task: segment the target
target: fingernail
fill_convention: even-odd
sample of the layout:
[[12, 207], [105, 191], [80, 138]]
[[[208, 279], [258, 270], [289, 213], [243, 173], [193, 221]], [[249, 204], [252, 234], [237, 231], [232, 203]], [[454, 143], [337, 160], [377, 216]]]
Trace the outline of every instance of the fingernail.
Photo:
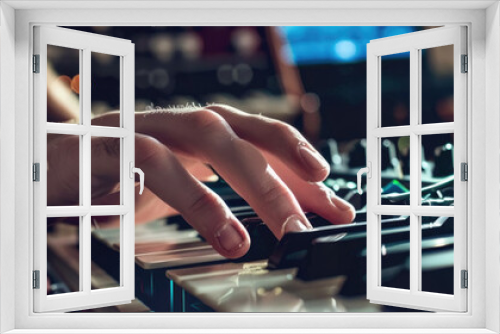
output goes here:
[[328, 168], [329, 168], [329, 166], [325, 159], [318, 153], [314, 152], [310, 149], [307, 147], [305, 143], [300, 143], [299, 146], [299, 153], [304, 163], [310, 168], [316, 170], [322, 170]]
[[312, 227], [307, 225], [302, 221], [298, 215], [293, 215], [289, 217], [288, 217], [282, 227], [282, 236], [287, 233], [290, 232], [298, 232], [308, 230], [312, 228]]
[[230, 222], [219, 229], [215, 234], [218, 241], [222, 248], [229, 252], [237, 249], [243, 247], [243, 238], [233, 225]]

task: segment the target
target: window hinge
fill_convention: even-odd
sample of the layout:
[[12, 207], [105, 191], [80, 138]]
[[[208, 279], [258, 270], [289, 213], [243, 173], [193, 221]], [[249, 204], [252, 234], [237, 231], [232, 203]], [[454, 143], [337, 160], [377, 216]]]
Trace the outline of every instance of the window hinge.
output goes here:
[[468, 56], [466, 55], [461, 55], [461, 73], [468, 73]]
[[34, 270], [33, 273], [33, 289], [40, 289], [40, 271], [38, 270]]
[[38, 182], [40, 181], [40, 163], [34, 163], [33, 166], [33, 181]]
[[463, 289], [467, 289], [468, 287], [468, 271], [466, 270], [461, 270], [461, 288]]
[[33, 57], [33, 73], [40, 73], [40, 55], [36, 54], [34, 54]]
[[468, 181], [468, 164], [466, 163], [461, 163], [461, 181]]

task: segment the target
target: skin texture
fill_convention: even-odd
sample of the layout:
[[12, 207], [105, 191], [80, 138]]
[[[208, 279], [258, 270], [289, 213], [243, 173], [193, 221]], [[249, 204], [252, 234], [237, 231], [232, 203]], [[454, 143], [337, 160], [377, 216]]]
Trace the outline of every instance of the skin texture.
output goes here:
[[[338, 197], [320, 182], [329, 175], [329, 166], [314, 148], [302, 136], [297, 130], [284, 123], [257, 115], [251, 115], [225, 105], [214, 105], [201, 108], [192, 107], [173, 110], [160, 110], [152, 112], [136, 113], [136, 165], [145, 172], [145, 193], [141, 196], [136, 196], [136, 223], [144, 222], [178, 212], [221, 254], [229, 258], [236, 258], [245, 254], [249, 248], [250, 242], [247, 232], [225, 204], [216, 194], [200, 182], [213, 177], [212, 172], [206, 165], [210, 165], [249, 203], [277, 237], [281, 238], [283, 233], [311, 228], [303, 212], [312, 211], [337, 224], [350, 223], [354, 218], [355, 213], [352, 206]], [[48, 205], [71, 204], [77, 202], [78, 190], [78, 137], [58, 135], [48, 137]], [[119, 194], [118, 178], [120, 150], [118, 139], [110, 138], [92, 138], [92, 204], [116, 204]], [[93, 119], [91, 124], [106, 126], [119, 124], [118, 113], [110, 113]]]

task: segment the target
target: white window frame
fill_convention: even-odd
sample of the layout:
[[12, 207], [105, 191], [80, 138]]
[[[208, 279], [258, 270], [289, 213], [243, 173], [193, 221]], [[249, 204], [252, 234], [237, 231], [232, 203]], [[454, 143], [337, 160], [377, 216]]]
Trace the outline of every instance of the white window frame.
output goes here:
[[[0, 108], [0, 155], [0, 270], [2, 277], [0, 284], [0, 331], [16, 333], [35, 333], [34, 329], [50, 328], [50, 333], [70, 333], [85, 327], [96, 333], [118, 328], [134, 334], [133, 328], [139, 328], [136, 333], [143, 333], [148, 329], [166, 329], [162, 332], [179, 332], [178, 328], [188, 328], [193, 332], [205, 332], [208, 327], [215, 333], [235, 332], [234, 328], [253, 329], [257, 332], [293, 332], [302, 333], [307, 329], [318, 332], [346, 332], [337, 328], [352, 328], [349, 333], [439, 333], [494, 333], [500, 331], [499, 271], [498, 258], [500, 247], [498, 240], [500, 163], [498, 155], [500, 138], [498, 133], [500, 100], [497, 93], [500, 89], [500, 21], [497, 1], [436, 1], [430, 2], [400, 1], [396, 2], [376, 1], [365, 2], [349, 1], [277, 1], [255, 2], [244, 1], [224, 2], [162, 2], [64, 1], [6, 1], [1, 2], [1, 45]], [[469, 68], [468, 85], [470, 89], [468, 98], [469, 168], [470, 186], [467, 194], [471, 201], [467, 217], [474, 229], [469, 228], [469, 267], [468, 312], [425, 314], [417, 313], [383, 314], [146, 314], [33, 314], [31, 276], [32, 260], [28, 261], [32, 242], [31, 164], [32, 148], [32, 106], [27, 97], [32, 95], [30, 70], [32, 37], [32, 27], [36, 24], [81, 25], [286, 25], [427, 25], [460, 24], [469, 26]], [[10, 80], [15, 77], [15, 91]], [[15, 138], [14, 145], [9, 137], [10, 134]], [[151, 10], [136, 10], [140, 6]]]
[[[47, 217], [79, 217], [79, 291], [48, 296], [45, 288], [34, 289], [34, 312], [69, 311], [129, 303], [135, 298], [134, 252], [135, 210], [135, 183], [133, 170], [135, 159], [135, 118], [134, 75], [135, 61], [134, 44], [127, 40], [62, 28], [42, 25], [34, 27], [34, 54], [39, 55], [39, 73], [33, 74], [34, 144], [33, 150], [35, 163], [39, 163], [39, 181], [33, 185], [34, 215], [33, 229], [34, 233], [34, 270], [39, 270], [39, 287], [47, 287]], [[47, 122], [47, 48], [50, 45], [78, 50], [80, 73], [80, 124], [74, 124]], [[80, 152], [79, 167], [80, 189], [79, 204], [74, 206], [47, 206], [47, 154], [47, 134], [79, 135], [80, 141]], [[91, 286], [91, 216], [120, 216], [119, 234], [120, 244], [119, 267], [120, 277], [118, 286], [110, 288], [93, 290]], [[93, 52], [110, 55], [119, 58], [119, 79], [120, 119], [119, 127], [91, 126], [91, 58]], [[120, 165], [118, 170], [120, 177], [120, 203], [116, 205], [91, 205], [91, 143], [92, 137], [115, 138], [120, 141]]]
[[[467, 290], [461, 287], [461, 270], [467, 270], [467, 245], [466, 241], [467, 221], [467, 182], [461, 180], [460, 173], [461, 163], [467, 163], [467, 134], [466, 127], [467, 103], [467, 73], [462, 73], [461, 56], [467, 54], [466, 26], [455, 25], [373, 40], [367, 45], [367, 163], [370, 169], [367, 184], [367, 297], [371, 302], [384, 305], [400, 306], [431, 311], [441, 310], [464, 312], [467, 308]], [[454, 217], [453, 273], [452, 277], [453, 294], [445, 294], [422, 291], [421, 219], [423, 216], [446, 217]], [[454, 122], [427, 124], [422, 122], [422, 50], [438, 47], [452, 45], [454, 95]], [[422, 206], [421, 177], [422, 136], [435, 134], [453, 134], [454, 154], [454, 206]], [[401, 289], [383, 286], [381, 281], [382, 275], [381, 255], [382, 251], [381, 225], [380, 220], [382, 215], [402, 215], [409, 216], [410, 226], [409, 244], [410, 248], [409, 289]], [[381, 140], [384, 138], [409, 136], [410, 141], [410, 200], [408, 205], [382, 205], [381, 198]], [[404, 53], [409, 52], [409, 93], [410, 105], [408, 125], [386, 126], [382, 123], [382, 68], [383, 56]]]

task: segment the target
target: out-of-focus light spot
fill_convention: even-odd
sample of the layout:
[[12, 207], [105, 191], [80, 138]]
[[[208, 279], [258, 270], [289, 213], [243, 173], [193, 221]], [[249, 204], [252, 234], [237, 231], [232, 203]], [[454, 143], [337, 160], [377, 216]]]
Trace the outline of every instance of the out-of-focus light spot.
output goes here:
[[442, 238], [438, 238], [440, 239], [435, 240], [435, 247], [442, 247], [446, 245], [447, 245], [446, 240], [447, 239]]
[[111, 27], [109, 26], [95, 26], [91, 28], [93, 29], [92, 30], [97, 33], [104, 34], [105, 34], [111, 31]]
[[78, 74], [74, 76], [71, 81], [71, 90], [77, 94], [79, 94], [80, 86], [80, 79], [79, 74]]
[[233, 70], [231, 65], [229, 64], [224, 64], [219, 67], [217, 71], [217, 77], [219, 82], [224, 85], [230, 85], [233, 81], [233, 76], [232, 72]]
[[149, 40], [149, 47], [151, 51], [155, 56], [158, 60], [165, 62], [171, 60], [174, 54], [176, 46], [171, 36], [167, 34], [158, 34], [154, 36]]
[[356, 183], [350, 181], [346, 183], [347, 187], [347, 188], [352, 189], [356, 189], [357, 185]]
[[354, 42], [350, 40], [341, 40], [336, 43], [334, 48], [336, 54], [339, 58], [344, 60], [348, 60], [355, 57], [356, 53], [356, 46]]
[[149, 84], [154, 87], [158, 89], [161, 89], [166, 88], [170, 80], [168, 73], [165, 69], [161, 68], [157, 68], [155, 69], [149, 73]]
[[112, 64], [116, 61], [119, 65], [120, 58], [117, 56], [105, 54], [103, 53], [93, 52], [91, 53], [92, 59], [93, 61], [94, 59], [98, 63], [103, 66], [107, 66]]
[[135, 102], [135, 110], [142, 111], [146, 111], [153, 110], [152, 105], [153, 105], [151, 101], [147, 99], [136, 99]]
[[177, 45], [180, 50], [185, 58], [190, 59], [196, 59], [200, 57], [203, 47], [203, 42], [197, 34], [189, 32], [181, 34], [177, 37]]
[[320, 101], [318, 95], [314, 93], [306, 93], [301, 96], [300, 100], [300, 104], [304, 112], [309, 113], [314, 113], [319, 111], [320, 103]]
[[256, 53], [261, 43], [261, 39], [260, 37], [254, 28], [239, 28], [234, 30], [231, 36], [231, 41], [234, 46], [239, 54], [245, 56], [250, 56]]
[[111, 107], [107, 102], [103, 101], [92, 101], [91, 105], [92, 113], [95, 115], [100, 115], [105, 114], [105, 113], [110, 111]]
[[242, 85], [246, 85], [247, 84], [252, 80], [253, 76], [253, 72], [251, 67], [247, 64], [242, 63], [235, 66], [232, 71], [232, 76], [234, 81]]

